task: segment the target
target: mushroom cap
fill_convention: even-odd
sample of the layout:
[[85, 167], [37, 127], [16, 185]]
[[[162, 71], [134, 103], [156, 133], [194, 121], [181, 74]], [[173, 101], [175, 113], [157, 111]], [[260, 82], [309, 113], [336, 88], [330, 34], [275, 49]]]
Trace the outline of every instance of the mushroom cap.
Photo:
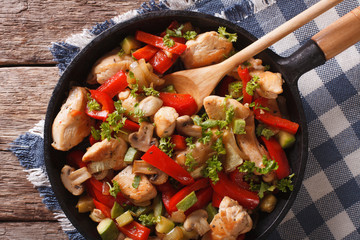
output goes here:
[[195, 229], [201, 236], [203, 235], [210, 230], [210, 226], [207, 220], [208, 215], [206, 211], [202, 209], [195, 211], [188, 216], [183, 225], [186, 231], [191, 231]]
[[62, 168], [61, 173], [61, 179], [63, 184], [66, 189], [74, 195], [77, 196], [82, 194], [84, 190], [84, 187], [80, 184], [76, 184], [78, 185], [73, 184], [73, 179], [71, 179], [70, 174], [71, 174], [76, 170], [68, 165], [66, 165]]

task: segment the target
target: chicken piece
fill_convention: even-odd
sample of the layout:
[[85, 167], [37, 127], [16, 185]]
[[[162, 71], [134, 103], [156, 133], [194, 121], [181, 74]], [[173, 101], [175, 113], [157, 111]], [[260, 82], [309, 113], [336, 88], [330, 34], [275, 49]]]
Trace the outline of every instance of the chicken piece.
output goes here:
[[162, 107], [163, 103], [163, 102], [160, 98], [153, 96], [148, 96], [139, 103], [139, 109], [144, 112], [144, 117], [148, 117], [153, 115]]
[[142, 99], [142, 97], [138, 96], [136, 98], [129, 94], [127, 98], [122, 101], [122, 105], [125, 110], [125, 112], [124, 114], [130, 119], [136, 122], [140, 121], [139, 120], [139, 116], [137, 116], [133, 114], [135, 110], [135, 106], [139, 104], [139, 103]]
[[181, 56], [182, 61], [187, 69], [196, 68], [206, 66], [213, 64], [218, 63], [224, 60], [224, 56], [227, 56], [233, 50], [233, 46], [231, 42], [224, 38], [220, 37], [218, 33], [214, 31], [199, 34], [194, 40], [190, 40], [186, 42], [187, 48]]
[[250, 161], [254, 162], [256, 167], [258, 167], [263, 168], [264, 166], [262, 162], [263, 156], [267, 156], [268, 154], [264, 148], [265, 147], [261, 146], [257, 139], [255, 132], [255, 128], [254, 115], [252, 114], [247, 118], [245, 120], [246, 124], [245, 128], [246, 134], [236, 134], [236, 136], [237, 142], [241, 150], [248, 156]]
[[107, 161], [112, 162], [113, 169], [118, 170], [123, 169], [126, 165], [124, 162], [124, 157], [126, 152], [128, 148], [127, 143], [121, 138], [116, 139], [112, 138], [110, 140], [106, 139], [96, 143], [87, 149], [87, 151], [84, 155], [82, 159], [83, 162]]
[[52, 133], [53, 141], [52, 145], [55, 149], [63, 151], [67, 151], [78, 144], [83, 141], [83, 139], [89, 135], [91, 130], [91, 126], [94, 125], [94, 120], [85, 114], [85, 110], [87, 102], [87, 92], [85, 88], [81, 87], [75, 87], [70, 90], [69, 96], [66, 101], [62, 106], [60, 111], [54, 120], [52, 127]]
[[175, 129], [176, 124], [176, 120], [179, 116], [179, 115], [174, 108], [170, 107], [162, 107], [155, 113], [154, 117], [154, 121], [157, 135], [161, 138], [166, 137], [168, 137], [172, 135]]
[[[256, 72], [256, 73], [259, 78], [259, 88], [256, 89], [257, 93], [261, 96], [265, 98], [272, 99], [276, 99], [278, 95], [282, 93], [283, 91], [282, 87], [283, 81], [282, 77], [280, 73], [273, 73], [269, 71], [263, 72], [259, 71], [261, 72]], [[250, 73], [251, 75], [255, 75], [255, 71], [254, 73]]]
[[87, 83], [92, 84], [93, 84], [97, 83], [102, 84], [116, 73], [121, 70], [125, 71], [129, 69], [130, 66], [134, 61], [131, 56], [127, 55], [120, 56], [119, 54], [118, 54], [121, 49], [120, 48], [116, 48], [99, 59], [94, 65], [87, 79]]
[[210, 224], [211, 232], [210, 232], [212, 240], [236, 240], [239, 235], [249, 232], [252, 228], [252, 219], [242, 206], [238, 204], [238, 202], [226, 196], [225, 196], [221, 202], [219, 208], [219, 213], [215, 215], [213, 219]]
[[219, 120], [225, 120], [226, 118], [226, 109], [233, 107], [235, 115], [234, 116], [235, 118], [239, 118], [244, 119], [248, 117], [250, 113], [250, 109], [247, 107], [243, 105], [234, 99], [228, 99], [226, 102], [226, 107], [224, 107], [225, 98], [211, 95], [211, 96], [206, 97], [203, 102], [204, 108], [210, 119]]
[[234, 171], [238, 166], [242, 164], [245, 159], [249, 158], [239, 149], [235, 139], [235, 137], [231, 130], [224, 130], [223, 133], [223, 140], [224, 146], [226, 150], [226, 155], [223, 161], [223, 166], [226, 173], [228, 173]]
[[[205, 166], [206, 161], [214, 154], [215, 154], [215, 150], [212, 147], [212, 146], [219, 136], [215, 134], [213, 134], [211, 140], [205, 144], [198, 141], [195, 143], [195, 147], [193, 149], [189, 149], [189, 148], [183, 151], [178, 153], [175, 158], [175, 160], [179, 165], [188, 170], [193, 178], [198, 178], [202, 176], [201, 171]], [[191, 155], [194, 160], [193, 164], [191, 162], [192, 167], [186, 165], [187, 154], [191, 154]]]
[[137, 188], [134, 188], [133, 185], [134, 179], [136, 175], [132, 173], [132, 165], [128, 166], [124, 169], [117, 175], [112, 179], [116, 181], [117, 181], [119, 185], [121, 192], [128, 198], [136, 205], [142, 205], [142, 203], [147, 202], [152, 199], [157, 195], [157, 191], [155, 187], [153, 186], [145, 175], [137, 175], [140, 176], [140, 182]]

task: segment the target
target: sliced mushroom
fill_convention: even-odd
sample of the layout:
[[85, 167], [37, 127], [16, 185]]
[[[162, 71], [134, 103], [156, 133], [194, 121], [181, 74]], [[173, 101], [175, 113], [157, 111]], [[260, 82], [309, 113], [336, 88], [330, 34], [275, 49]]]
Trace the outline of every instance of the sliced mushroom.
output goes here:
[[90, 178], [91, 178], [91, 174], [88, 171], [86, 167], [81, 168], [75, 171], [76, 170], [68, 165], [66, 165], [62, 168], [61, 173], [61, 179], [63, 184], [66, 189], [74, 195], [77, 196], [82, 194], [84, 190], [84, 188], [82, 184], [83, 183]]
[[106, 217], [102, 212], [100, 209], [95, 209], [97, 208], [93, 209], [89, 216], [94, 222], [98, 222], [98, 223], [102, 221], [102, 220], [106, 218]]
[[154, 122], [156, 126], [156, 132], [157, 134], [160, 138], [167, 137], [171, 136], [175, 130], [176, 120], [179, 115], [174, 108], [170, 107], [161, 107], [156, 113], [154, 116]]
[[186, 115], [182, 116], [181, 116], [176, 119], [176, 129], [179, 134], [187, 136], [200, 138], [202, 135], [202, 129], [200, 126], [194, 125], [194, 121], [193, 120], [190, 116]]
[[148, 96], [139, 103], [139, 109], [144, 113], [144, 117], [148, 117], [153, 115], [162, 107], [163, 103], [163, 102], [160, 98], [153, 96]]
[[208, 215], [206, 211], [202, 209], [198, 210], [197, 210], [190, 214], [186, 219], [183, 226], [186, 231], [189, 231], [196, 230], [197, 233], [201, 236], [203, 235], [210, 230], [210, 226], [208, 222], [207, 221]]
[[103, 171], [92, 174], [93, 177], [97, 180], [103, 180], [108, 174], [110, 170], [111, 169], [105, 169], [107, 170], [103, 170]]
[[[229, 109], [231, 106], [234, 110], [234, 117], [244, 119], [249, 116], [250, 112], [250, 109], [234, 99], [227, 99], [227, 101], [224, 97], [214, 96], [209, 96], [205, 98], [203, 102], [205, 110], [208, 115], [210, 119], [219, 120], [225, 120], [226, 118], [226, 109]], [[223, 104], [226, 102], [226, 105]]]
[[139, 131], [131, 134], [129, 136], [129, 142], [133, 148], [135, 148], [141, 151], [145, 152], [153, 145], [159, 146], [158, 145], [158, 140], [155, 138], [153, 138], [154, 125], [150, 123], [146, 122], [141, 122], [140, 125]]
[[135, 174], [141, 174], [150, 175], [149, 177], [149, 181], [153, 184], [158, 185], [162, 184], [166, 182], [168, 178], [168, 175], [162, 171], [146, 162], [142, 160], [135, 160], [133, 164], [133, 168], [132, 172]]
[[223, 140], [224, 146], [226, 150], [226, 155], [223, 164], [225, 172], [231, 172], [235, 170], [237, 166], [241, 165], [242, 164], [244, 159], [248, 159], [248, 157], [241, 151], [237, 145], [234, 134], [230, 131], [229, 130], [225, 130], [223, 136]]

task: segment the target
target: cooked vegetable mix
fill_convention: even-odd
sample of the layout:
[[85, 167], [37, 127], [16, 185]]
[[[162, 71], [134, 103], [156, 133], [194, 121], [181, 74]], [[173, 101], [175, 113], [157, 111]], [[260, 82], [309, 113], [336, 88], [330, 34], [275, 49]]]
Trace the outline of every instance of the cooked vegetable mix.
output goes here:
[[105, 240], [122, 239], [126, 237], [133, 239], [177, 239], [242, 239], [253, 227], [252, 214], [258, 211], [269, 213], [277, 206], [276, 192], [292, 191], [292, 174], [284, 149], [292, 147], [299, 125], [287, 119], [287, 113], [279, 110], [278, 96], [283, 109], [285, 98], [281, 97], [283, 80], [280, 73], [274, 73], [258, 59], [251, 58], [234, 69], [222, 80], [214, 94], [203, 99], [203, 108], [198, 112], [197, 104], [190, 94], [178, 94], [172, 85], [166, 83], [162, 76], [175, 64], [181, 63], [186, 68], [196, 68], [220, 62], [235, 52], [233, 42], [239, 41], [236, 34], [227, 32], [224, 26], [215, 31], [201, 33], [189, 22], [180, 24], [174, 20], [162, 33], [155, 34], [139, 31], [119, 41], [120, 47], [106, 54], [96, 62], [87, 79], [87, 83], [94, 87], [88, 88], [78, 86], [71, 89], [68, 98], [52, 124], [53, 148], [68, 152], [65, 165], [59, 174], [66, 189], [74, 195], [81, 195], [76, 207], [80, 213], [89, 212], [91, 220], [99, 223], [97, 229], [101, 238]]

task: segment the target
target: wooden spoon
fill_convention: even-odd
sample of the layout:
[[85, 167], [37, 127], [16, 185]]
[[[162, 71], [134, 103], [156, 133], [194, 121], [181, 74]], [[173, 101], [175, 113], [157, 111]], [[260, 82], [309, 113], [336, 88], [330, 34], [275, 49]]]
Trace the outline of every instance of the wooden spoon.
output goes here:
[[276, 42], [315, 18], [344, 0], [323, 0], [296, 16], [290, 20], [256, 41], [242, 50], [226, 60], [220, 63], [213, 65], [195, 69], [186, 70], [175, 72], [165, 76], [166, 82], [173, 85], [178, 93], [184, 93], [191, 94], [195, 100], [198, 106], [198, 111], [202, 107], [204, 98], [210, 95], [216, 86], [225, 75], [239, 65], [259, 53], [272, 45]]

